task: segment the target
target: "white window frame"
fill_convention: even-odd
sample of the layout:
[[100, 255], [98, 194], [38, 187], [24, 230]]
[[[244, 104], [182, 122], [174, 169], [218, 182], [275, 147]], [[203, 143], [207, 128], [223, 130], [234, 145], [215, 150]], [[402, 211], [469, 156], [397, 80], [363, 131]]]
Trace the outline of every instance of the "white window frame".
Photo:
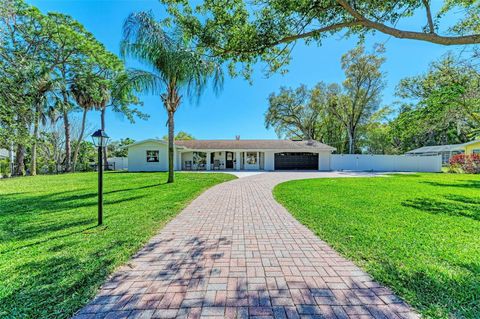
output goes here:
[[[146, 162], [149, 163], [159, 163], [159, 150], [146, 150]], [[154, 156], [150, 155], [149, 157], [149, 152], [154, 152], [156, 155], [157, 156], [153, 155]], [[150, 160], [150, 158], [153, 158], [153, 160]]]
[[[259, 152], [254, 152], [248, 151], [246, 152], [245, 153], [245, 157], [244, 168], [248, 170], [249, 169], [259, 169]], [[253, 158], [255, 159], [255, 163], [249, 163], [249, 155], [254, 155]]]

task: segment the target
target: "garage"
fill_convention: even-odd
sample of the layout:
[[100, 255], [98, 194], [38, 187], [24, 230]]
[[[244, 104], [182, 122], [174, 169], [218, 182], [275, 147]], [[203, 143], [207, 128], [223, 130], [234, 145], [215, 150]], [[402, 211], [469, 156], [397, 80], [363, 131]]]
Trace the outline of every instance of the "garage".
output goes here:
[[319, 165], [318, 162], [318, 153], [292, 152], [286, 152], [282, 153], [275, 153], [275, 170], [318, 170]]

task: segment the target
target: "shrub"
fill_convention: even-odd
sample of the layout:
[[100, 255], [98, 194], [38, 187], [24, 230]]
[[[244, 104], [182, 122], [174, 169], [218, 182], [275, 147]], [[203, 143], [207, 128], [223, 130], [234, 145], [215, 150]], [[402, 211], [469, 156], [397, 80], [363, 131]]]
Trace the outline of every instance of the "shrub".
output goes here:
[[449, 171], [454, 172], [459, 172], [475, 174], [480, 174], [480, 154], [472, 154], [468, 155], [462, 154], [458, 154], [451, 157], [449, 161]]
[[8, 159], [0, 159], [0, 178], [9, 176], [11, 172], [10, 171], [10, 164]]

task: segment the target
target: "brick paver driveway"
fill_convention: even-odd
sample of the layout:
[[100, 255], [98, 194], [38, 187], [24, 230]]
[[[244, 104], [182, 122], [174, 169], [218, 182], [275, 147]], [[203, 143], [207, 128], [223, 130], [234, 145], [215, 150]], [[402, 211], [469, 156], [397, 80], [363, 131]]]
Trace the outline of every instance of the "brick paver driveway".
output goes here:
[[334, 176], [341, 177], [355, 176], [351, 174], [329, 173], [275, 172], [249, 176], [215, 186], [196, 199], [143, 248], [127, 265], [120, 269], [104, 284], [97, 297], [78, 314], [76, 318], [196, 318], [200, 317], [237, 318], [414, 318], [419, 316], [388, 289], [380, 286], [351, 262], [342, 257], [305, 227], [298, 222], [280, 205], [272, 198], [272, 188], [278, 183], [292, 179]]

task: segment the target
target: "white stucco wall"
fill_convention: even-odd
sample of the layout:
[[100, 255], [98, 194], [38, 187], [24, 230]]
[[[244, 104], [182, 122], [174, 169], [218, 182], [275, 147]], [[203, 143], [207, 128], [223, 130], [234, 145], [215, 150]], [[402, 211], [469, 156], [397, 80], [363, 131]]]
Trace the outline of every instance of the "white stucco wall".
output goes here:
[[[146, 142], [140, 144], [129, 147], [128, 152], [128, 171], [132, 172], [139, 171], [168, 171], [168, 148], [166, 144], [159, 143], [153, 142]], [[146, 158], [146, 154], [147, 150], [152, 151], [159, 150], [159, 162], [147, 162]], [[180, 161], [179, 154], [175, 153], [175, 158], [174, 165], [175, 169], [178, 169]]]
[[268, 171], [273, 171], [274, 169], [274, 152], [265, 152], [264, 167], [265, 170]]

